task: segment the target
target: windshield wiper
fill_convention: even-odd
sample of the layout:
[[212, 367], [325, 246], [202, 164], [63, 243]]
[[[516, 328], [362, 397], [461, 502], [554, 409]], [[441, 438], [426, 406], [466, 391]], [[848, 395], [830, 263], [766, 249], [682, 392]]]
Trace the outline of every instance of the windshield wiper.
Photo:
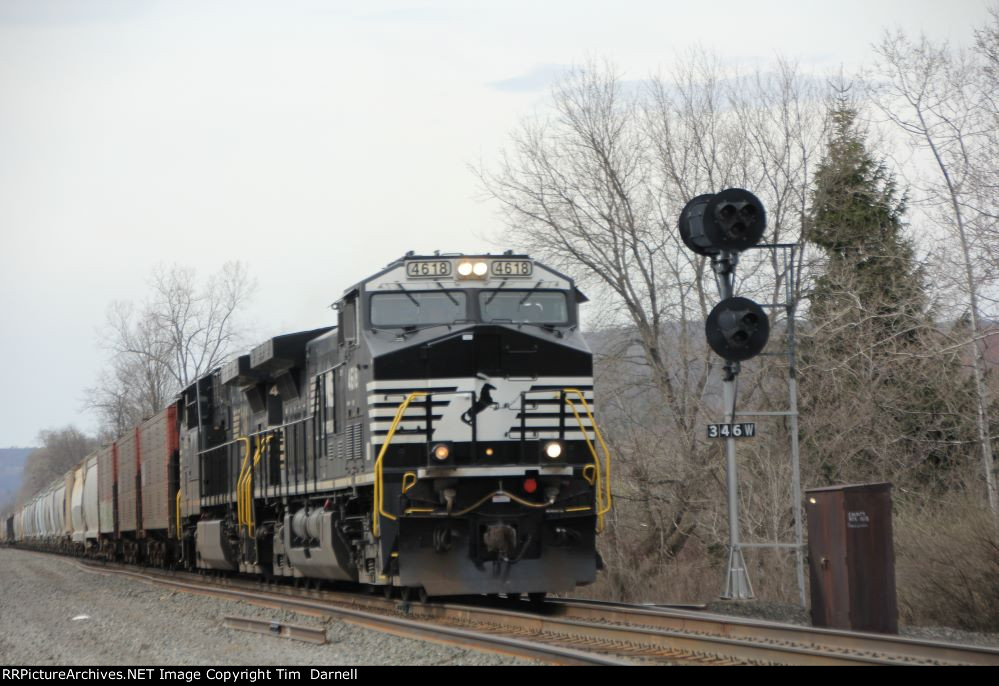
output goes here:
[[488, 306], [492, 302], [506, 284], [508, 282], [503, 281], [498, 288], [491, 293], [485, 302], [485, 306]]
[[420, 308], [420, 305], [413, 295], [408, 292], [402, 284], [397, 282], [396, 284], [399, 288], [417, 308]]
[[554, 334], [556, 337], [560, 338], [564, 337], [564, 333], [554, 324], [550, 323], [527, 321], [516, 321], [506, 318], [494, 318], [485, 323], [502, 323], [516, 326], [520, 328], [525, 325], [535, 326]]
[[415, 325], [408, 325], [402, 326], [402, 337], [418, 332], [438, 327], [445, 326], [450, 330], [455, 325], [471, 323], [471, 320], [465, 319], [449, 322], [444, 322], [431, 324]]
[[459, 307], [459, 303], [457, 299], [446, 289], [440, 281], [435, 281], [436, 285], [442, 290], [451, 302], [451, 303], [457, 307]]
[[528, 325], [536, 326], [553, 334], [559, 338], [564, 338], [564, 333], [553, 324], [549, 323], [543, 323], [526, 321], [518, 323], [519, 326]]
[[527, 292], [523, 298], [519, 301], [518, 306], [523, 305], [534, 292], [536, 292], [543, 282], [543, 280], [539, 280], [535, 286]]

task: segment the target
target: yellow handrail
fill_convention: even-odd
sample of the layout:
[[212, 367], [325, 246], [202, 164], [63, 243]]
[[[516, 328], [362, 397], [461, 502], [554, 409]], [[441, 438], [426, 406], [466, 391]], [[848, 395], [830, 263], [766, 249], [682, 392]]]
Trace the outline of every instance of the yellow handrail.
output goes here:
[[270, 434], [261, 439], [246, 478], [244, 480], [245, 513], [249, 536], [252, 538], [255, 532], [255, 525], [252, 487], [253, 489], [253, 474], [257, 467], [263, 454], [273, 437], [273, 434]]
[[402, 493], [405, 493], [415, 487], [418, 481], [418, 475], [414, 472], [410, 471], [404, 473], [402, 483]]
[[250, 437], [241, 436], [234, 440], [245, 442], [245, 452], [244, 459], [237, 482], [236, 496], [237, 504], [237, 514], [238, 524], [242, 526], [243, 520], [243, 512], [240, 494], [240, 487], [245, 470], [250, 457]]
[[258, 462], [265, 442], [263, 438], [257, 437], [257, 445], [252, 458], [248, 462], [244, 463], [244, 468], [237, 484], [237, 499], [242, 505], [240, 511], [240, 525], [245, 526], [249, 528], [251, 517], [252, 503], [249, 491], [252, 475], [254, 465]]
[[[602, 531], [604, 526], [604, 515], [610, 511], [612, 502], [611, 489], [611, 459], [609, 451], [582, 391], [575, 388], [566, 388], [562, 390], [566, 395], [565, 400], [575, 416], [594, 461], [594, 476], [597, 505], [597, 532]], [[568, 394], [577, 395], [589, 419], [604, 456], [605, 474], [601, 476], [600, 459], [594, 446], [591, 441], [574, 402], [568, 398]]]
[[252, 464], [259, 453], [261, 444], [259, 438], [257, 438], [257, 444], [253, 456], [245, 463], [237, 485], [238, 491], [238, 499], [241, 504], [240, 517], [240, 526], [248, 526], [249, 516], [249, 504], [246, 495], [246, 489], [245, 487], [252, 469]]
[[245, 504], [243, 500], [243, 492], [242, 487], [248, 465], [252, 459], [251, 450], [252, 440], [247, 438], [246, 452], [239, 473], [236, 486], [237, 519], [240, 530], [244, 524], [245, 520], [244, 514]]
[[385, 511], [383, 501], [383, 474], [382, 469], [383, 459], [399, 424], [406, 410], [412, 401], [418, 397], [426, 397], [430, 393], [415, 391], [408, 394], [404, 401], [400, 404], [375, 462], [374, 502], [372, 528], [372, 533], [375, 538], [380, 537], [380, 515], [395, 521], [397, 517]]

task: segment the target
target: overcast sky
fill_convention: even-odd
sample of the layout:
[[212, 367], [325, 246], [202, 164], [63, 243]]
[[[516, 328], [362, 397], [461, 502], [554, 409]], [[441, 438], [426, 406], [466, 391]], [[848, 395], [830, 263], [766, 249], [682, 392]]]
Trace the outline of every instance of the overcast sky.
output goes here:
[[105, 357], [95, 334], [112, 299], [141, 299], [154, 264], [180, 262], [210, 273], [232, 258], [248, 263], [260, 286], [247, 318], [262, 335], [327, 325], [332, 318], [327, 306], [349, 285], [407, 251], [494, 251], [486, 239], [500, 228], [496, 208], [483, 200], [467, 164], [492, 159], [517, 121], [544, 108], [549, 85], [561, 68], [593, 56], [611, 59], [632, 79], [669, 66], [675, 55], [700, 45], [738, 66], [764, 64], [782, 54], [821, 74], [864, 64], [884, 26], [967, 45], [988, 12], [979, 0], [815, 0], [736, 2], [611, 1], [393, 2], [275, 1], [0, 0], [0, 356], [4, 371], [0, 396], [0, 446], [33, 444], [38, 430], [72, 423], [91, 431], [96, 423], [82, 408], [84, 388], [93, 384]]

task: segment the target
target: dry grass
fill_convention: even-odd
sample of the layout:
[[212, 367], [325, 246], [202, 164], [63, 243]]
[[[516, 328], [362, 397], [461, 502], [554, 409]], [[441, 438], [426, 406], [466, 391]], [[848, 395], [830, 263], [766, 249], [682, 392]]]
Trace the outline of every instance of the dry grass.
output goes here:
[[917, 625], [941, 625], [976, 631], [999, 631], [999, 527], [987, 510], [982, 507], [980, 498], [963, 493], [948, 496], [932, 503], [920, 506], [896, 502], [895, 530], [896, 568], [900, 618], [905, 623]]
[[[999, 632], [999, 529], [974, 489], [928, 499], [916, 499], [910, 494], [896, 493], [893, 528], [896, 560], [896, 577], [900, 622], [912, 626], [943, 626], [981, 632]], [[694, 536], [674, 559], [639, 554], [633, 532], [612, 528], [598, 541], [607, 566], [594, 585], [580, 590], [582, 596], [630, 602], [681, 603], [709, 603], [718, 599], [724, 582], [725, 548], [723, 544], [706, 544]], [[746, 550], [747, 564], [757, 600], [789, 606], [799, 603], [793, 555], [787, 551]]]
[[[629, 564], [624, 564], [622, 560], [607, 566], [594, 585], [581, 590], [580, 594], [589, 597], [626, 602], [671, 603], [709, 603], [719, 599], [725, 582], [726, 552], [724, 545], [705, 545], [693, 540], [673, 559], [656, 564], [647, 559], [634, 560]], [[760, 550], [746, 550], [745, 555], [751, 580], [757, 600], [793, 604], [799, 603], [793, 554], [782, 551]], [[602, 549], [608, 541], [601, 541]]]

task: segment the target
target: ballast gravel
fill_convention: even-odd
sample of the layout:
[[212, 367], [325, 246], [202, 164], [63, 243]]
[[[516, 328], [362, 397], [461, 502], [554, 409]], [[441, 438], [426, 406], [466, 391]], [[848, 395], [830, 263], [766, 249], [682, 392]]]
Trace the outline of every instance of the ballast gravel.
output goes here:
[[[535, 663], [511, 657], [390, 635], [336, 620], [258, 607], [245, 603], [174, 591], [137, 580], [87, 571], [70, 558], [0, 547], [0, 664], [11, 665], [322, 665], [331, 666], [376, 665], [507, 665]], [[225, 616], [251, 617], [291, 624], [326, 627], [327, 644], [319, 646], [288, 639], [227, 629], [222, 625]]]

